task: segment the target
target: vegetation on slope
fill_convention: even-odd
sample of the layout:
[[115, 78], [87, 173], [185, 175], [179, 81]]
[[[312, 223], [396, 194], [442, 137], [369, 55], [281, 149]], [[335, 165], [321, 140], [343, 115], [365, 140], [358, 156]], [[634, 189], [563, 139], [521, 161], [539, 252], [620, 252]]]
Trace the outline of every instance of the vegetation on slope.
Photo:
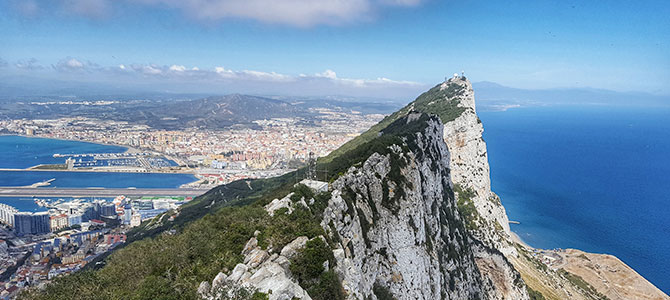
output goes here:
[[[97, 270], [87, 270], [57, 279], [42, 292], [33, 290], [21, 297], [27, 299], [197, 299], [196, 290], [201, 281], [212, 281], [218, 272], [227, 272], [243, 261], [242, 250], [246, 242], [253, 236], [255, 231], [260, 231], [259, 244], [266, 248], [271, 245], [274, 249], [280, 249], [298, 236], [306, 236], [312, 238], [326, 234], [318, 223], [321, 218], [306, 208], [297, 208], [292, 214], [278, 213], [271, 218], [262, 206], [270, 200], [260, 199], [251, 205], [226, 207], [220, 209], [215, 213], [207, 215], [185, 226], [181, 232], [176, 234], [162, 234], [135, 242], [120, 250], [114, 252], [107, 260], [106, 266]], [[315, 299], [339, 299], [330, 296], [339, 295], [341, 288], [336, 274], [312, 267], [316, 264], [321, 264], [325, 258], [332, 260], [332, 251], [329, 258], [324, 255], [324, 249], [330, 250], [329, 245], [310, 243], [296, 261], [296, 270], [310, 270], [300, 272], [298, 277], [315, 295], [310, 294]], [[323, 197], [316, 197], [316, 205], [324, 206], [322, 202], [329, 200]]]
[[386, 117], [381, 121], [359, 136], [346, 143], [342, 146], [325, 157], [321, 161], [327, 163], [344, 154], [378, 137], [379, 133], [395, 121], [407, 115], [409, 112], [414, 111], [436, 115], [445, 123], [452, 121], [462, 114], [465, 108], [458, 106], [459, 102], [455, 97], [462, 94], [464, 87], [458, 83], [452, 82], [444, 89], [441, 89], [441, 83], [422, 94], [413, 101], [398, 111]]
[[456, 184], [454, 186], [454, 191], [458, 194], [457, 203], [458, 210], [460, 215], [464, 218], [467, 230], [477, 230], [480, 223], [484, 222], [483, 218], [482, 218], [474, 205], [474, 203], [472, 200], [476, 195], [475, 191], [471, 188], [463, 189], [460, 185]]

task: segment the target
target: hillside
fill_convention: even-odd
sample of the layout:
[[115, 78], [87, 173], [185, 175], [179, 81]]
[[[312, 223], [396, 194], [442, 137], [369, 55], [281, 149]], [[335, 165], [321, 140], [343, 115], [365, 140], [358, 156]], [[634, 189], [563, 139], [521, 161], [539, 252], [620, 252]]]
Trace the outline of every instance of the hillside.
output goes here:
[[144, 112], [152, 127], [169, 129], [188, 128], [195, 127], [199, 128], [214, 129], [229, 127], [235, 125], [252, 125], [252, 121], [273, 118], [289, 118], [301, 116], [305, 117], [313, 115], [306, 110], [283, 101], [260, 97], [236, 94], [211, 97], [200, 99], [168, 103], [164, 106], [150, 111]]
[[129, 100], [111, 101], [104, 105], [87, 105], [84, 100], [71, 102], [73, 99], [51, 99], [39, 100], [31, 99], [19, 102], [7, 102], [0, 104], [0, 118], [15, 119], [46, 119], [82, 117], [114, 121], [125, 121], [130, 123], [147, 125], [155, 129], [182, 130], [189, 128], [220, 129], [236, 126], [257, 127], [252, 121], [273, 118], [313, 117], [317, 115], [311, 111], [307, 107], [295, 105], [279, 100], [247, 95], [233, 94], [224, 96], [215, 96], [190, 100], [176, 99], [140, 100]]

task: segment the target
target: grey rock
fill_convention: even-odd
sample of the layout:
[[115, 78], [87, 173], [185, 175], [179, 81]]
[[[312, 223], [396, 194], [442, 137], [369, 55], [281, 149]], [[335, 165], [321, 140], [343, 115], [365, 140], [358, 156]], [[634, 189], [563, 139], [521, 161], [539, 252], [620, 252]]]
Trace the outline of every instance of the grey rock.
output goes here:
[[304, 236], [300, 236], [288, 244], [281, 250], [280, 255], [290, 259], [294, 257], [299, 249], [303, 248], [308, 240], [308, 238]]

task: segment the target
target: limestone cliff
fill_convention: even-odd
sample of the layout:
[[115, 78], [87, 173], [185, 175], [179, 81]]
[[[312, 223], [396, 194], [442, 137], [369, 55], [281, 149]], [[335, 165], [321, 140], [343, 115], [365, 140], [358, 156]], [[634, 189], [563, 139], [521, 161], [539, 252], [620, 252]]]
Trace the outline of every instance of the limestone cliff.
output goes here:
[[[449, 164], [449, 152], [443, 140], [443, 127], [439, 118], [411, 112], [407, 117], [398, 119], [381, 134], [388, 134], [396, 128], [423, 128], [417, 132], [408, 134], [401, 145], [393, 144], [385, 154], [375, 153], [358, 166], [352, 167], [332, 184], [332, 197], [324, 213], [321, 224], [338, 243], [334, 252], [337, 261], [335, 268], [349, 299], [363, 299], [388, 293], [399, 299], [527, 299], [525, 286], [517, 273], [501, 253], [471, 239], [459, 214], [452, 189]], [[480, 267], [488, 267], [487, 272], [480, 272]], [[497, 277], [489, 276], [494, 273], [502, 275]]]
[[[515, 255], [516, 251], [511, 242], [509, 220], [498, 196], [491, 191], [490, 176], [486, 144], [482, 137], [483, 129], [482, 123], [476, 113], [474, 93], [470, 82], [462, 77], [453, 77], [440, 85], [441, 90], [456, 86], [460, 87], [461, 93], [455, 94], [451, 101], [456, 101], [458, 107], [463, 108], [462, 113], [453, 120], [444, 123], [444, 139], [451, 155], [450, 167], [452, 182], [457, 185], [457, 197], [464, 200], [459, 204], [466, 205], [470, 203], [461, 203], [470, 200], [478, 212], [472, 215], [468, 221], [472, 224], [471, 231], [475, 237], [490, 246], [500, 250], [507, 255], [511, 254]], [[471, 197], [464, 197], [468, 192]]]

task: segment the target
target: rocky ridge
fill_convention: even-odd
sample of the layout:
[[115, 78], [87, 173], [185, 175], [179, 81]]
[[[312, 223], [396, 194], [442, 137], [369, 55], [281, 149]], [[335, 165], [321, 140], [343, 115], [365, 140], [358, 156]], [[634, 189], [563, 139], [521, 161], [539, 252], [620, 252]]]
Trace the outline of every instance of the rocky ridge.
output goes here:
[[[548, 269], [525, 248], [512, 240], [507, 216], [498, 196], [491, 191], [487, 150], [482, 135], [483, 127], [476, 113], [474, 95], [470, 82], [464, 77], [455, 76], [418, 97], [415, 101], [371, 129], [344, 152], [367, 153], [356, 160], [345, 160], [352, 164], [329, 185], [327, 206], [317, 216], [326, 236], [317, 237], [328, 243], [333, 259], [318, 262], [336, 273], [346, 299], [431, 299], [530, 299], [544, 295], [550, 298], [599, 299], [604, 296], [588, 284], [565, 272]], [[243, 252], [245, 264], [238, 264], [230, 275], [219, 274], [212, 284], [202, 283], [203, 296], [212, 297], [221, 286], [232, 284], [268, 294], [270, 299], [312, 299], [291, 274], [291, 253], [299, 252], [309, 238], [302, 236], [285, 246], [280, 253], [272, 254], [272, 249], [264, 250], [257, 246], [255, 238], [250, 239]], [[263, 206], [270, 216], [280, 213], [290, 214], [299, 207], [315, 212], [314, 199], [293, 199], [293, 193], [283, 198], [274, 200]]]
[[[349, 299], [362, 299], [376, 295], [379, 290], [386, 290], [399, 299], [524, 299], [528, 297], [519, 275], [501, 253], [471, 239], [458, 212], [452, 188], [449, 165], [449, 153], [443, 140], [442, 124], [439, 118], [411, 112], [407, 117], [400, 119], [388, 127], [412, 127], [412, 123], [425, 122], [425, 128], [404, 139], [412, 151], [404, 151], [400, 145], [392, 145], [389, 154], [373, 154], [360, 166], [350, 168], [345, 174], [332, 183], [333, 195], [325, 211], [321, 225], [340, 243], [334, 251], [337, 262], [334, 268], [341, 278]], [[504, 276], [492, 277], [493, 272], [481, 273], [478, 262]]]

